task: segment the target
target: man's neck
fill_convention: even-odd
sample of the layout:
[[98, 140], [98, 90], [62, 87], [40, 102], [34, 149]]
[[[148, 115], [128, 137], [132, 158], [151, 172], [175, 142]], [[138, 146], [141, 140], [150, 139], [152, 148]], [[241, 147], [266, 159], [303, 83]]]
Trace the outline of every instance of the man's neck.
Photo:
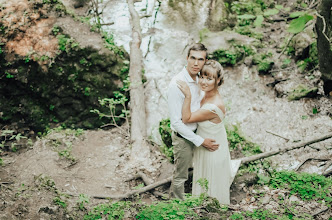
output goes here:
[[188, 67], [186, 67], [187, 72], [188, 72], [192, 79], [196, 82], [197, 74], [192, 74], [188, 69]]

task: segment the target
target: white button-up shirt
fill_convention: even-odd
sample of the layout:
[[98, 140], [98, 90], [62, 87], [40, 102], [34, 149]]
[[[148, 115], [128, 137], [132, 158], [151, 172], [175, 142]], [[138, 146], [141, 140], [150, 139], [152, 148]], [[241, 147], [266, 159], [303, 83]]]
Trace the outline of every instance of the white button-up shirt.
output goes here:
[[182, 71], [173, 77], [169, 85], [168, 94], [168, 105], [170, 116], [171, 125], [171, 129], [177, 132], [184, 138], [190, 141], [197, 146], [199, 146], [204, 142], [203, 138], [193, 132], [197, 127], [197, 123], [188, 123], [184, 124], [182, 121], [182, 107], [185, 97], [181, 90], [178, 87], [176, 81], [179, 80], [185, 81], [188, 85], [190, 89], [191, 93], [191, 111], [193, 112], [197, 111], [200, 107], [200, 102], [203, 96], [198, 86], [198, 76], [195, 82], [190, 75], [185, 67], [184, 67]]

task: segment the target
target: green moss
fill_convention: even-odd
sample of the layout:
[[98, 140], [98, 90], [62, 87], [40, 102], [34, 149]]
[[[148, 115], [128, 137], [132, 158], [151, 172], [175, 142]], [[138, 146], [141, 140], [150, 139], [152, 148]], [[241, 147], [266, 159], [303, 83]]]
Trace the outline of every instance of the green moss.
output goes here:
[[244, 35], [261, 40], [263, 39], [263, 33], [260, 32], [248, 26], [237, 26], [234, 28], [235, 32], [236, 32], [242, 35]]
[[298, 100], [304, 97], [312, 97], [316, 95], [318, 91], [318, 89], [317, 87], [309, 88], [308, 86], [301, 84], [300, 84], [291, 91], [288, 95], [288, 100], [292, 101], [293, 100]]
[[201, 43], [206, 37], [207, 33], [211, 32], [210, 31], [208, 28], [204, 28], [199, 31], [200, 41]]
[[233, 43], [233, 45], [228, 49], [221, 49], [214, 51], [210, 56], [209, 54], [209, 59], [213, 59], [216, 60], [223, 65], [229, 65], [233, 66], [240, 62], [240, 61], [244, 60], [245, 57], [253, 54], [253, 50], [250, 46], [235, 44], [237, 43]]
[[272, 55], [271, 53], [261, 53], [263, 54], [258, 54], [253, 57], [253, 63], [257, 65], [257, 69], [260, 74], [265, 74], [269, 73], [269, 72], [272, 68], [274, 64], [274, 61], [271, 59]]

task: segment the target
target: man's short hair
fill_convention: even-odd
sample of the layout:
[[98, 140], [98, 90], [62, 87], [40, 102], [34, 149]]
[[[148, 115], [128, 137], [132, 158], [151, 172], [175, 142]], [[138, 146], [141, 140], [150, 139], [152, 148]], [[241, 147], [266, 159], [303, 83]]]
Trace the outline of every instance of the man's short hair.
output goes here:
[[187, 55], [189, 58], [190, 53], [192, 50], [195, 51], [205, 51], [206, 53], [206, 59], [208, 58], [208, 54], [207, 49], [204, 44], [200, 43], [196, 43], [194, 44], [188, 49], [188, 53]]

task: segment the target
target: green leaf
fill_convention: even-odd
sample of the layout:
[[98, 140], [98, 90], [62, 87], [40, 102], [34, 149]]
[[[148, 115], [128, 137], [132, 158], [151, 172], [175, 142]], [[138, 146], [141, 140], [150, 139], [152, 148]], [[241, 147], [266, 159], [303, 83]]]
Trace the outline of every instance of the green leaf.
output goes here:
[[249, 14], [242, 14], [244, 15], [239, 15], [237, 16], [239, 20], [240, 19], [252, 19], [256, 18], [256, 16]]
[[281, 5], [276, 5], [275, 8], [279, 10], [283, 9], [283, 6]]
[[289, 28], [288, 27], [288, 32], [296, 34], [297, 33], [302, 32], [300, 31], [304, 30], [305, 26], [307, 22], [313, 19], [313, 16], [306, 14], [296, 19], [291, 22]]
[[317, 114], [318, 112], [317, 108], [313, 108], [313, 114]]
[[269, 16], [275, 15], [279, 13], [279, 10], [277, 9], [269, 9], [265, 11], [264, 10], [264, 14], [263, 12], [264, 16], [268, 17]]
[[264, 17], [262, 15], [258, 15], [254, 22], [254, 26], [257, 27], [261, 27], [263, 20], [264, 22]]
[[290, 14], [291, 19], [292, 18], [294, 18], [299, 17], [304, 15], [306, 13], [303, 11], [297, 11]]
[[301, 3], [301, 7], [306, 8], [309, 6], [305, 3]]

